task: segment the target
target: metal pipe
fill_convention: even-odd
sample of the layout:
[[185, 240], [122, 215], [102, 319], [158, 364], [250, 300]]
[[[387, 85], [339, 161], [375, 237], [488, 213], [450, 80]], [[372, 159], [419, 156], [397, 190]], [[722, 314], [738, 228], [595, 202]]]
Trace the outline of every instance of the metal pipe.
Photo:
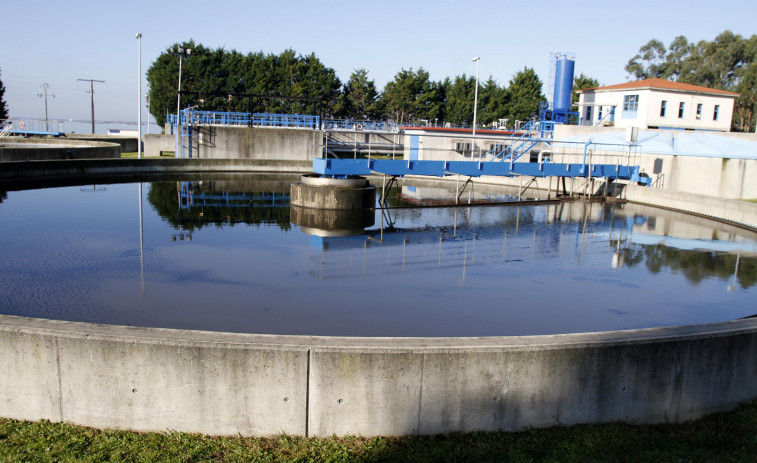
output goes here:
[[142, 131], [141, 116], [142, 111], [141, 108], [142, 100], [141, 79], [142, 81], [141, 74], [142, 74], [141, 67], [141, 40], [142, 34], [137, 32], [136, 37], [138, 44], [138, 116], [137, 120], [138, 132], [138, 137], [137, 141], [138, 147], [138, 159], [142, 159], [141, 129]]
[[476, 135], [477, 109], [478, 82], [479, 76], [479, 63], [480, 57], [476, 57], [471, 60], [476, 62], [476, 77], [474, 103], [474, 111], [472, 132], [473, 140], [473, 148], [474, 152], [473, 156], [475, 156], [475, 152], [476, 142], [475, 143]]

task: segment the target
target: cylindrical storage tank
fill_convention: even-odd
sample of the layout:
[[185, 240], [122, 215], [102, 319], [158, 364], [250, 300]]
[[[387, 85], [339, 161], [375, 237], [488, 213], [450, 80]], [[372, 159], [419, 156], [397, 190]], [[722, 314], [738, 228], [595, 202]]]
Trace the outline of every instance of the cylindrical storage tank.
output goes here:
[[566, 56], [559, 56], [556, 61], [555, 81], [554, 90], [553, 109], [559, 111], [569, 111], [572, 105], [572, 92], [575, 60]]

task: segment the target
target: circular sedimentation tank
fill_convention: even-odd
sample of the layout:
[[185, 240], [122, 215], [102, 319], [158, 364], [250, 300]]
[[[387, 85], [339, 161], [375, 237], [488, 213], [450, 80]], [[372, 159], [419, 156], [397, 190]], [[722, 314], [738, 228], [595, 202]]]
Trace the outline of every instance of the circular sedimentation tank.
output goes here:
[[[429, 434], [486, 430], [515, 430], [530, 427], [613, 421], [644, 423], [688, 420], [757, 397], [757, 320], [750, 318], [677, 326], [592, 332], [506, 336], [347, 336], [261, 333], [254, 328], [233, 332], [91, 323], [0, 314], [0, 351], [5, 372], [0, 382], [6, 400], [0, 402], [0, 416], [24, 419], [47, 419], [99, 427], [149, 431], [168, 429], [212, 434], [273, 435], [283, 433], [308, 436]], [[236, 199], [200, 185], [197, 172], [228, 171], [228, 162], [182, 162], [172, 171], [169, 163], [145, 161], [141, 164], [93, 161], [85, 166], [73, 163], [79, 179], [69, 178], [65, 165], [34, 165], [41, 177], [26, 169], [21, 176], [34, 185], [95, 183], [75, 188], [79, 201], [97, 202], [102, 183], [124, 181], [129, 175], [158, 174], [173, 181], [172, 197], [180, 204], [223, 197], [225, 201], [267, 202], [271, 205], [262, 216], [243, 219], [259, 225], [282, 211], [275, 196], [248, 196]], [[346, 225], [337, 216], [317, 223], [319, 214], [299, 219], [306, 230], [338, 228], [342, 241], [328, 241], [329, 234], [312, 233], [311, 249], [331, 249], [335, 256], [352, 257], [353, 274], [365, 269], [356, 252], [398, 238], [390, 249], [395, 271], [412, 265], [406, 250], [415, 238], [438, 231], [405, 225], [406, 237], [391, 232], [403, 223], [384, 224], [383, 210]], [[462, 224], [472, 217], [463, 214], [434, 246], [461, 255], [453, 270], [463, 274], [462, 288], [475, 277], [475, 263], [487, 260], [483, 248], [492, 245], [492, 252], [522, 252], [516, 234], [499, 236], [512, 242], [494, 250], [485, 227], [471, 230]], [[185, 319], [191, 319], [197, 299], [209, 313], [222, 313], [233, 302], [239, 283], [208, 291], [208, 281], [241, 278], [230, 265], [225, 276], [215, 273], [200, 280], [192, 267], [174, 274], [174, 280], [186, 280], [186, 293], [172, 302]], [[195, 221], [216, 211], [180, 209], [186, 228], [174, 230], [178, 238], [159, 252], [161, 262], [182, 258], [176, 251], [194, 233], [191, 245], [198, 259], [218, 259], [217, 251], [203, 242], [202, 227]], [[607, 246], [608, 267], [631, 263], [636, 254], [621, 252], [616, 220], [610, 230], [597, 226], [590, 235], [576, 232], [568, 237], [577, 249], [599, 235]], [[235, 263], [248, 259], [241, 242], [251, 239], [234, 226], [236, 214], [230, 204], [212, 223], [231, 245], [224, 257]], [[390, 285], [371, 297], [387, 308], [372, 318], [374, 324], [390, 326], [409, 309], [392, 307], [394, 290]], [[349, 272], [335, 274], [333, 299], [359, 310], [362, 295], [351, 290]], [[46, 240], [77, 240], [91, 248], [108, 249], [121, 235], [100, 241], [68, 235], [51, 226]], [[309, 282], [321, 282], [336, 263], [323, 253], [312, 258]], [[319, 327], [318, 310], [304, 290], [299, 314], [316, 333]], [[93, 272], [78, 284], [111, 278], [96, 250], [86, 262]], [[63, 253], [61, 263], [41, 268], [40, 282], [64, 273], [73, 256]], [[381, 229], [355, 247], [333, 251], [366, 227]], [[640, 289], [620, 287], [620, 294], [637, 293], [636, 304], [654, 307], [658, 302]], [[125, 246], [114, 251], [122, 262], [144, 259], [144, 251]], [[60, 300], [73, 307], [86, 287], [72, 284]], [[660, 220], [635, 223], [636, 215], [626, 215], [630, 227], [664, 227]], [[609, 312], [619, 304], [610, 294], [581, 294], [603, 300]], [[149, 295], [168, 287], [170, 274], [153, 280]], [[102, 298], [130, 300], [113, 286], [102, 290]], [[2, 180], [13, 189], [21, 189], [19, 176]], [[512, 227], [528, 227], [523, 215], [516, 214]], [[260, 165], [236, 163], [236, 171], [259, 169]], [[528, 250], [550, 249], [558, 234], [551, 234], [545, 245]], [[301, 292], [281, 280], [280, 292]], [[107, 221], [124, 221], [122, 214], [113, 210]], [[147, 222], [146, 241], [155, 235], [153, 223]], [[350, 319], [350, 310], [340, 309], [335, 318]], [[263, 244], [270, 249], [280, 245], [272, 237]], [[475, 316], [471, 306], [460, 305], [459, 310]], [[266, 305], [260, 301], [250, 301], [249, 310]], [[532, 228], [532, 243], [538, 243], [538, 228]], [[276, 315], [261, 310], [260, 321]], [[562, 290], [553, 286], [542, 289], [542, 293]], [[503, 288], [501, 304], [505, 304], [508, 288]], [[534, 311], [534, 307], [524, 304], [519, 310]], [[282, 326], [294, 323], [292, 318], [281, 320]], [[411, 213], [405, 220], [410, 224], [417, 218]], [[736, 265], [752, 265], [743, 257]], [[277, 271], [275, 258], [267, 270]], [[2, 207], [14, 205], [12, 195]], [[43, 207], [30, 196], [32, 207]], [[381, 272], [369, 275], [381, 282]], [[131, 311], [145, 310], [135, 303]], [[99, 229], [92, 222], [92, 237]], [[588, 257], [573, 250], [571, 256]], [[70, 220], [85, 220], [75, 214]]]

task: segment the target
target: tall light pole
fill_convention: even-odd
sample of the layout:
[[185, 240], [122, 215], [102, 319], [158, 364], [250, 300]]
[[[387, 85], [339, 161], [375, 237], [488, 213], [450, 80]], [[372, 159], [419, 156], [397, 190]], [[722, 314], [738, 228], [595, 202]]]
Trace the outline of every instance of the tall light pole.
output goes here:
[[[43, 93], [38, 93], [37, 96], [40, 97], [44, 97], [45, 101], [45, 116], [46, 128], [46, 132], [49, 132], [48, 115], [48, 101], [47, 103], [48, 95], [48, 90], [50, 86], [48, 83], [44, 83], [40, 85], [43, 90]], [[56, 98], [54, 94], [50, 95], [54, 98]]]
[[191, 53], [191, 48], [183, 48], [178, 46], [175, 48], [169, 48], [169, 52], [179, 57], [179, 76], [178, 80], [177, 103], [176, 135], [175, 142], [175, 157], [179, 157], [180, 139], [179, 133], [180, 119], [180, 110], [181, 88], [182, 63], [183, 57], [189, 57]]
[[150, 134], [150, 101], [149, 90], [146, 94], [145, 92], [145, 98], [148, 112], [147, 119], [147, 133]]
[[90, 81], [90, 89], [88, 92], [91, 96], [91, 130], [92, 134], [95, 134], [95, 127], [94, 106], [94, 96], [93, 83], [95, 82], [102, 83], [106, 82], [101, 80], [87, 79], [77, 79], [77, 81]]
[[[476, 62], [476, 76], [475, 89], [474, 104], [473, 127], [472, 131], [473, 139], [473, 153], [475, 153], [475, 148], [476, 146], [475, 141], [476, 133], [477, 111], [477, 99], [478, 91], [479, 69], [479, 63], [480, 57], [473, 57], [472, 61]], [[474, 156], [472, 153], [472, 160]]]
[[137, 141], [138, 147], [138, 159], [142, 158], [141, 130], [142, 129], [141, 120], [141, 115], [142, 111], [141, 102], [142, 95], [141, 84], [142, 77], [141, 68], [141, 40], [142, 34], [137, 32], [136, 37], [138, 44], [138, 116], [137, 120], [138, 132], [138, 137]]

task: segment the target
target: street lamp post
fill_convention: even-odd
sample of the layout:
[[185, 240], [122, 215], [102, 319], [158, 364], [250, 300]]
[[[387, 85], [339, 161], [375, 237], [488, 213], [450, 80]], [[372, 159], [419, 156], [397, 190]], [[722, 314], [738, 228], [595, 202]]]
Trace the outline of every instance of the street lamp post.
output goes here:
[[179, 57], [179, 76], [178, 80], [177, 103], [177, 108], [175, 152], [175, 157], [178, 157], [179, 153], [179, 148], [180, 138], [179, 134], [180, 120], [180, 110], [181, 88], [182, 61], [184, 57], [189, 57], [191, 53], [191, 48], [175, 47], [177, 48], [169, 48], [170, 52]]
[[145, 98], [148, 111], [147, 120], [147, 134], [150, 134], [150, 99], [149, 90], [146, 94], [145, 92]]
[[142, 78], [141, 74], [141, 40], [142, 34], [137, 32], [136, 37], [138, 44], [138, 115], [137, 119], [138, 133], [138, 138], [137, 142], [138, 146], [138, 159], [142, 159], [142, 148], [141, 137], [142, 131], [141, 116], [142, 110], [141, 105], [142, 97], [141, 82]]
[[[479, 70], [479, 63], [480, 57], [473, 57], [472, 61], [476, 62], [476, 78], [475, 89], [474, 104], [473, 127], [472, 131], [473, 139], [473, 151], [475, 154], [476, 145], [476, 134], [477, 112], [477, 98], [478, 92]], [[472, 159], [475, 155], [473, 153]]]

